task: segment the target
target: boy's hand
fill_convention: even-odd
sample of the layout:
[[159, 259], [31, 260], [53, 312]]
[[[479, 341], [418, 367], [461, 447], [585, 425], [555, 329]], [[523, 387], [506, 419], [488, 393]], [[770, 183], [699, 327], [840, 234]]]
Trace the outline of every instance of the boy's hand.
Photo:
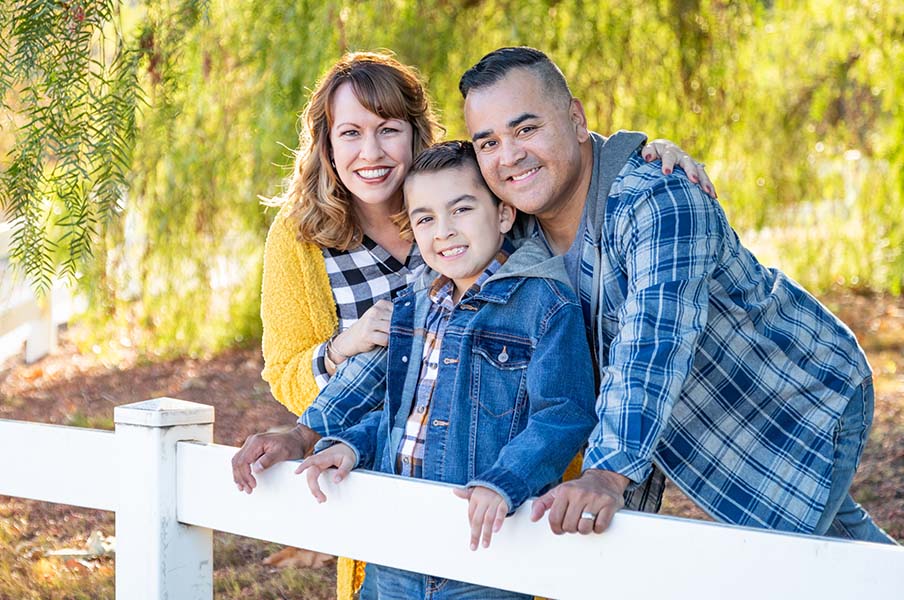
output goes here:
[[337, 443], [323, 451], [305, 459], [294, 472], [300, 474], [305, 471], [308, 485], [312, 494], [320, 504], [328, 500], [319, 485], [318, 478], [323, 471], [333, 467], [338, 468], [332, 479], [336, 483], [341, 482], [355, 466], [356, 458], [355, 452], [347, 445], [342, 443]]
[[504, 498], [496, 492], [483, 486], [476, 486], [472, 488], [456, 488], [452, 491], [460, 498], [469, 500], [468, 514], [471, 528], [470, 549], [474, 552], [478, 547], [478, 542], [482, 540], [482, 546], [485, 548], [489, 547], [492, 535], [501, 529], [508, 510], [508, 505]]

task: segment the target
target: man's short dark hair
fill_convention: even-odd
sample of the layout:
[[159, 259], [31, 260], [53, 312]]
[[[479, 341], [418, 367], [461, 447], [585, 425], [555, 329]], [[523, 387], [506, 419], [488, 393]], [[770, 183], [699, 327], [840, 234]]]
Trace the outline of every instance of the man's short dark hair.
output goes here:
[[500, 48], [486, 55], [482, 59], [463, 74], [459, 83], [459, 89], [464, 99], [473, 90], [487, 87], [499, 81], [511, 71], [520, 68], [531, 70], [540, 80], [546, 90], [569, 101], [573, 97], [563, 73], [545, 53], [532, 47], [523, 46]]

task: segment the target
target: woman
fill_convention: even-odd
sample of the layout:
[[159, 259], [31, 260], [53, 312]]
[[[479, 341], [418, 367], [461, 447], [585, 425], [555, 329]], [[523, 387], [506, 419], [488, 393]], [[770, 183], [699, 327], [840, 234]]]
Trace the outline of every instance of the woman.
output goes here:
[[[402, 210], [402, 182], [415, 156], [436, 140], [441, 129], [430, 108], [425, 89], [414, 69], [403, 65], [387, 54], [355, 53], [340, 58], [318, 83], [304, 112], [300, 145], [285, 200], [268, 234], [265, 251], [262, 297], [264, 377], [276, 399], [297, 415], [304, 411], [338, 366], [350, 356], [387, 344], [392, 294], [414, 280], [424, 265], [415, 245], [401, 238], [394, 216]], [[234, 477], [239, 489], [250, 493], [256, 484], [253, 474], [279, 461], [303, 456], [313, 445], [317, 435], [300, 425], [288, 433], [252, 435], [233, 459]], [[678, 163], [705, 188], [710, 185], [704, 171], [673, 143], [659, 141], [646, 147], [643, 154], [650, 159], [662, 157], [664, 170]], [[352, 561], [340, 558], [337, 597], [350, 599], [361, 578], [360, 565], [355, 578]]]

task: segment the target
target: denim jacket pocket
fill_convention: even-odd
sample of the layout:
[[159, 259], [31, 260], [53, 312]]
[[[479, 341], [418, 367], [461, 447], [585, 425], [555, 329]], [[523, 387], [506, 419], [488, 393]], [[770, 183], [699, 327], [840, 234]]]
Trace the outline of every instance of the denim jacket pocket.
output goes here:
[[526, 396], [526, 374], [532, 351], [532, 346], [529, 340], [520, 340], [509, 336], [479, 335], [474, 339], [472, 363], [472, 396], [486, 416], [499, 418], [519, 412]]

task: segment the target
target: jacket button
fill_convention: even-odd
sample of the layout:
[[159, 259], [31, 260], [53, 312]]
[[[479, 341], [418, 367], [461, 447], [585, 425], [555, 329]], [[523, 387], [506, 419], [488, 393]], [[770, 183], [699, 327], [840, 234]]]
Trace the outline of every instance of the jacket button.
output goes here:
[[508, 355], [506, 346], [504, 346], [503, 349], [497, 357], [498, 361], [501, 363], [505, 363], [509, 359], [509, 355]]
[[411, 302], [410, 301], [406, 301], [404, 304], [405, 307], [407, 307], [411, 305]]
[[408, 357], [407, 355], [403, 355], [401, 358], [401, 360], [403, 363], [407, 363], [408, 361]]
[[448, 357], [443, 359], [443, 363], [448, 365], [451, 364], [456, 364], [460, 361], [458, 359], [450, 358]]

